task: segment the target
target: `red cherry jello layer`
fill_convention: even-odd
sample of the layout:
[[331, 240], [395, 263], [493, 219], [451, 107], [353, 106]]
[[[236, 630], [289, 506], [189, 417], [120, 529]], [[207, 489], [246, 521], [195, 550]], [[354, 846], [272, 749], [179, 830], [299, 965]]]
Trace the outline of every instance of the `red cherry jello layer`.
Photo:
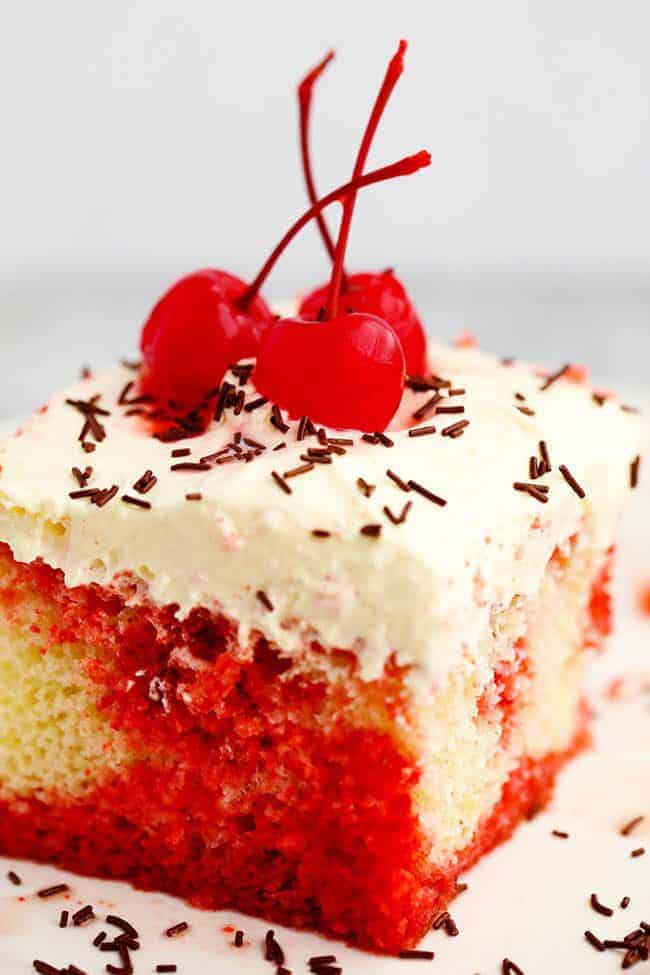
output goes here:
[[414, 945], [454, 894], [457, 876], [545, 802], [560, 765], [584, 741], [584, 668], [609, 627], [608, 569], [617, 517], [638, 475], [639, 420], [613, 399], [594, 396], [583, 377], [566, 370], [551, 376], [468, 349], [431, 348], [428, 375], [411, 379], [390, 429], [375, 434], [329, 429], [280, 409], [259, 395], [246, 364], [236, 367], [195, 413], [181, 416], [142, 393], [137, 372], [119, 366], [60, 393], [0, 448], [0, 851], [175, 893], [207, 908], [232, 907], [392, 953]]
[[[261, 636], [244, 654], [227, 619], [198, 608], [179, 624], [171, 607], [158, 609], [139, 596], [137, 606], [130, 604], [136, 587], [123, 580], [118, 594], [95, 586], [66, 589], [60, 572], [41, 564], [21, 565], [3, 545], [0, 560], [0, 756], [1, 789], [0, 851], [55, 863], [80, 873], [127, 879], [142, 888], [169, 891], [205, 908], [233, 907], [298, 927], [312, 927], [374, 949], [391, 952], [417, 944], [434, 917], [454, 897], [456, 877], [547, 801], [558, 769], [583, 739], [578, 676], [588, 650], [576, 643], [556, 649], [563, 674], [553, 706], [540, 700], [540, 688], [550, 678], [538, 656], [570, 621], [565, 613], [551, 621], [544, 601], [568, 585], [582, 587], [578, 569], [557, 555], [548, 569], [544, 597], [522, 610], [528, 629], [513, 648], [506, 639], [492, 676], [480, 693], [472, 679], [451, 686], [427, 703], [416, 702], [405, 670], [390, 662], [379, 681], [361, 682], [352, 655], [314, 645], [310, 659], [295, 667]], [[605, 589], [598, 588], [591, 603], [598, 607], [580, 641], [590, 648], [604, 625]], [[439, 808], [441, 793], [451, 797]]]

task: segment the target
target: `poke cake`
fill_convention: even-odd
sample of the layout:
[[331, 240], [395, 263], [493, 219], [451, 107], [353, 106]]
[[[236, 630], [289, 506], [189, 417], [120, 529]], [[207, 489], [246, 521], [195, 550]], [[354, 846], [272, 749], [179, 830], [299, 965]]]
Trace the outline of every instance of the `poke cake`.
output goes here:
[[[584, 671], [610, 629], [609, 579], [617, 519], [639, 472], [640, 420], [614, 396], [592, 389], [583, 370], [569, 366], [553, 371], [486, 354], [467, 339], [449, 347], [431, 340], [394, 272], [349, 274], [343, 264], [356, 195], [373, 182], [414, 172], [429, 162], [426, 152], [366, 173], [370, 143], [403, 63], [401, 43], [375, 102], [350, 181], [318, 201], [310, 165], [307, 133], [313, 86], [327, 58], [300, 87], [302, 148], [311, 206], [282, 242], [316, 218], [333, 261], [331, 283], [307, 295], [289, 317], [276, 317], [259, 291], [281, 247], [251, 285], [223, 271], [207, 270], [183, 277], [155, 306], [142, 332], [142, 361], [119, 363], [61, 391], [0, 446], [0, 851], [179, 895], [206, 908], [232, 907], [294, 926], [314, 928], [369, 948], [394, 953], [414, 947], [455, 894], [461, 873], [547, 802], [558, 770], [587, 740]], [[334, 200], [342, 203], [341, 229], [332, 240], [322, 212]]]

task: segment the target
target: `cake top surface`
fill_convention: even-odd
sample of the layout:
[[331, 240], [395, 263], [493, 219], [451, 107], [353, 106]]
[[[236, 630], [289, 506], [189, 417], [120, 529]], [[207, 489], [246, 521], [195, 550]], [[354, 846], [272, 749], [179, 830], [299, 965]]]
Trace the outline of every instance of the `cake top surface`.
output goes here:
[[226, 376], [229, 397], [216, 397], [218, 417], [197, 437], [149, 421], [154, 405], [139, 399], [133, 370], [121, 365], [88, 377], [57, 396], [0, 447], [0, 537], [23, 562], [40, 557], [63, 571], [68, 585], [109, 584], [123, 572], [135, 575], [155, 603], [176, 603], [182, 616], [200, 604], [220, 610], [240, 624], [240, 640], [257, 630], [290, 653], [312, 641], [357, 651], [364, 676], [377, 676], [391, 653], [436, 680], [479, 636], [491, 611], [506, 607], [515, 596], [534, 592], [551, 554], [588, 524], [592, 544], [607, 546], [625, 494], [637, 478], [642, 420], [612, 396], [598, 396], [574, 368], [550, 377], [525, 365], [497, 360], [474, 348], [430, 347], [428, 356], [433, 378], [409, 384], [391, 427], [380, 436], [316, 428], [292, 419], [260, 399], [245, 368]]

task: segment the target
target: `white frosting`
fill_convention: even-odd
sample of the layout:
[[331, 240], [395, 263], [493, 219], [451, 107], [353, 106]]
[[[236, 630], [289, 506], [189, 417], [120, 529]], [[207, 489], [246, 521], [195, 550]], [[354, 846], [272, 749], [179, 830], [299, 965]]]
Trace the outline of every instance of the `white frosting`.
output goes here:
[[[291, 480], [292, 496], [285, 495], [270, 476], [301, 465], [300, 455], [317, 440], [296, 441], [296, 423], [285, 436], [270, 424], [268, 406], [236, 417], [231, 410], [200, 437], [169, 445], [154, 439], [140, 418], [126, 416], [127, 407], [115, 405], [122, 389], [133, 374], [121, 366], [87, 379], [56, 397], [0, 448], [0, 540], [8, 542], [16, 558], [28, 562], [40, 557], [63, 572], [67, 586], [94, 583], [109, 587], [116, 574], [128, 572], [146, 582], [149, 598], [160, 604], [178, 603], [180, 616], [200, 605], [217, 608], [237, 622], [242, 643], [256, 629], [289, 653], [299, 653], [310, 640], [357, 652], [364, 678], [377, 677], [390, 654], [421, 671], [428, 682], [441, 680], [475, 643], [494, 612], [509, 605], [513, 597], [536, 592], [553, 549], [588, 524], [591, 544], [607, 548], [629, 485], [630, 463], [640, 450], [641, 421], [613, 399], [598, 407], [588, 386], [562, 378], [542, 392], [542, 379], [526, 366], [506, 366], [477, 350], [430, 347], [432, 367], [467, 393], [450, 399], [449, 405], [465, 405], [465, 414], [426, 418], [439, 431], [433, 436], [409, 437], [404, 422], [432, 393], [406, 393], [391, 435], [392, 448], [362, 442], [357, 431], [345, 455]], [[237, 431], [270, 448], [250, 463], [229, 463], [202, 473], [171, 472], [172, 463], [194, 461], [225, 446]], [[83, 417], [64, 400], [96, 395], [112, 415], [101, 418], [108, 435], [92, 454], [84, 454], [78, 441]], [[528, 461], [542, 439], [547, 441], [554, 470], [538, 481], [550, 487], [547, 505], [513, 489], [513, 481], [528, 481]], [[120, 494], [102, 509], [68, 495], [78, 487], [70, 472], [74, 465], [94, 467], [89, 487], [119, 486]], [[152, 509], [143, 511], [119, 500], [147, 468], [159, 479], [146, 498]], [[405, 495], [385, 474], [389, 467], [405, 480], [412, 478], [448, 501], [442, 508], [412, 491]], [[471, 424], [458, 440], [440, 436], [441, 428], [466, 417]], [[566, 463], [588, 496], [580, 501], [557, 469]], [[396, 515], [407, 500], [414, 503], [404, 524], [393, 526], [382, 511], [386, 504]], [[361, 526], [382, 524], [380, 538], [360, 535]], [[516, 391], [536, 413], [530, 417], [517, 410]], [[359, 491], [358, 477], [377, 487], [369, 499]], [[191, 447], [192, 457], [171, 459], [172, 448]], [[269, 611], [255, 594], [262, 589], [274, 604]], [[327, 539], [313, 537], [314, 528], [332, 533]], [[193, 491], [202, 493], [201, 501], [185, 500]], [[286, 440], [286, 450], [269, 449]]]

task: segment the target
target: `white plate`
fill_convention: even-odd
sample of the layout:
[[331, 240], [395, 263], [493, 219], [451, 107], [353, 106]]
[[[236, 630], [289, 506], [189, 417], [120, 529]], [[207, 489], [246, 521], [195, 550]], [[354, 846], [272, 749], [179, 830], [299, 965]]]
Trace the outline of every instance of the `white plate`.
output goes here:
[[[650, 485], [646, 482], [633, 499], [622, 526], [616, 581], [617, 627], [608, 652], [594, 664], [593, 685], [595, 748], [572, 763], [561, 777], [552, 805], [545, 813], [520, 827], [514, 838], [487, 857], [465, 876], [470, 888], [452, 906], [461, 936], [451, 939], [441, 932], [432, 932], [421, 946], [437, 952], [431, 971], [452, 975], [498, 975], [503, 957], [512, 958], [527, 975], [613, 973], [620, 970], [621, 953], [598, 954], [583, 940], [587, 927], [603, 938], [620, 938], [641, 920], [650, 920], [650, 620], [639, 613], [636, 600], [641, 579], [650, 580]], [[92, 975], [98, 975], [114, 957], [97, 951], [90, 943], [102, 926], [99, 920], [81, 928], [58, 929], [57, 922], [61, 908], [74, 909], [91, 902], [100, 917], [113, 911], [132, 920], [141, 933], [142, 949], [133, 956], [137, 974], [153, 972], [157, 963], [176, 962], [180, 975], [252, 975], [274, 970], [263, 958], [261, 945], [269, 924], [228, 911], [213, 913], [194, 910], [174, 898], [137, 892], [125, 884], [81, 878], [44, 866], [0, 859], [0, 971], [15, 975], [32, 971], [32, 960], [39, 957], [59, 966], [72, 962]], [[307, 972], [306, 959], [315, 954], [335, 954], [346, 975], [425, 972], [431, 963], [375, 957], [310, 934], [275, 928], [286, 954], [288, 967], [295, 973]], [[38, 900], [34, 891], [63, 880], [71, 885], [71, 899]], [[629, 692], [611, 701], [603, 691], [614, 677], [628, 674]], [[610, 919], [596, 914], [588, 905], [590, 892], [597, 892], [603, 902], [617, 909]], [[629, 838], [619, 835], [619, 826], [641, 813], [647, 817]], [[182, 919], [190, 924], [189, 930], [172, 941], [162, 931]], [[246, 931], [246, 946], [235, 950], [228, 926]], [[12, 868], [24, 879], [20, 889], [11, 885], [4, 875]], [[647, 855], [631, 859], [632, 849], [645, 845]], [[570, 832], [569, 840], [551, 836], [553, 828]], [[617, 907], [626, 894], [631, 899], [627, 911]], [[648, 681], [645, 693], [639, 690], [645, 677]]]

